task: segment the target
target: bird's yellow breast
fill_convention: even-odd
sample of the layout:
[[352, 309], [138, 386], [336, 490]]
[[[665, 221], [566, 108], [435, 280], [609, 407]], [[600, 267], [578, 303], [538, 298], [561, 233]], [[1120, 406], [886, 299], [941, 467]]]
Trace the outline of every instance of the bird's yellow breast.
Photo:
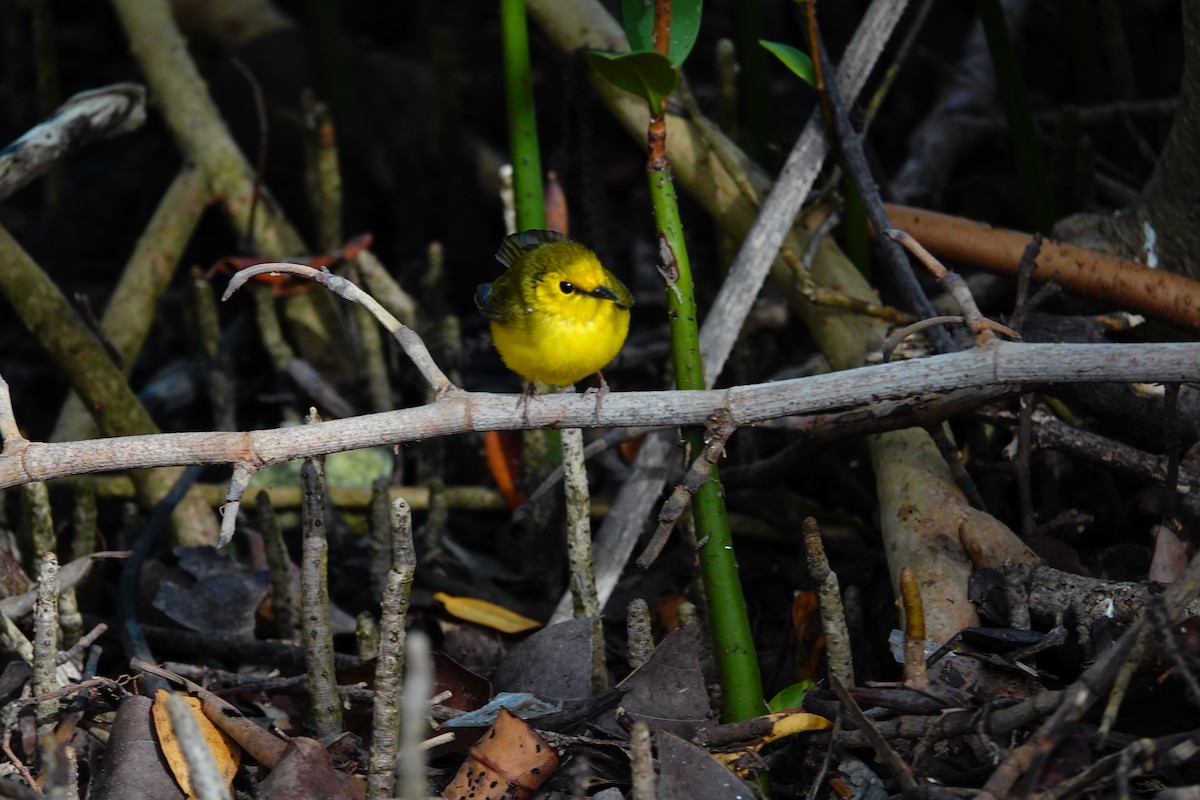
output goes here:
[[570, 385], [604, 368], [618, 353], [628, 333], [630, 312], [609, 301], [581, 295], [570, 303], [557, 303], [542, 310], [536, 310], [514, 324], [496, 320], [491, 321], [491, 330], [495, 347], [508, 368], [530, 381], [540, 380], [553, 385]]

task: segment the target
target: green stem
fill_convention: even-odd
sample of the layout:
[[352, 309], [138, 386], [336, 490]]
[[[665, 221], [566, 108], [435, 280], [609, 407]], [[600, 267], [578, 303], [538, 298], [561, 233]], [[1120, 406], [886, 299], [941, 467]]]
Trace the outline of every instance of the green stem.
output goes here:
[[[739, 577], [718, 469], [714, 467], [710, 479], [701, 485], [692, 502], [698, 534], [705, 543], [700, 550], [701, 573], [710, 608], [710, 621], [723, 690], [723, 719], [729, 723], [760, 715], [764, 711], [761, 678]], [[668, 312], [677, 385], [680, 389], [700, 390], [706, 387], [698, 340], [698, 325], [691, 270], [670, 169], [664, 154], [665, 132], [662, 113], [657, 115], [650, 120], [651, 157], [648, 166], [648, 177], [660, 243], [660, 268], [667, 286]], [[704, 430], [693, 427], [685, 432], [690, 454], [698, 454], [704, 449]]]
[[501, 0], [501, 20], [507, 99], [508, 122], [518, 231], [545, 228], [545, 214], [541, 165], [531, 77], [526, 16], [524, 0]]
[[870, 250], [871, 246], [866, 206], [861, 193], [853, 180], [846, 180], [844, 192], [845, 202], [843, 211], [844, 225], [845, 252], [858, 270], [866, 278], [870, 279]]
[[1029, 99], [1009, 33], [1000, 0], [979, 0], [978, 11], [997, 76], [1000, 97], [1007, 121], [1029, 225], [1036, 231], [1048, 233], [1055, 220], [1051, 184], [1045, 165]]

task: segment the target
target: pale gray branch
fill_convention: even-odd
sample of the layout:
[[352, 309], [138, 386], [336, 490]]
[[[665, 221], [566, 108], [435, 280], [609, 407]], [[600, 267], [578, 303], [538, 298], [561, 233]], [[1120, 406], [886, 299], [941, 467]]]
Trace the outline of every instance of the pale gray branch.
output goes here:
[[[802, 205], [824, 163], [828, 147], [819, 113], [814, 111], [796, 143], [741, 248], [700, 330], [700, 343], [707, 386], [715, 385], [745, 320]], [[851, 40], [836, 76], [840, 96], [854, 102], [907, 6], [907, 1], [874, 0]]]
[[0, 488], [85, 473], [174, 465], [209, 464], [244, 464], [248, 470], [305, 457], [468, 432], [536, 428], [700, 425], [719, 410], [740, 426], [780, 417], [859, 407], [882, 401], [965, 388], [1084, 382], [1200, 382], [1200, 343], [1132, 344], [1031, 344], [999, 341], [965, 352], [859, 368], [804, 378], [718, 390], [612, 393], [599, 408], [590, 395], [544, 394], [520, 410], [512, 395], [459, 392], [418, 407], [276, 430], [157, 434], [60, 443], [23, 442], [0, 453]]
[[92, 142], [127, 133], [136, 129], [145, 121], [145, 87], [132, 83], [121, 83], [78, 93], [70, 98], [49, 117], [0, 151], [0, 200], [5, 199], [32, 181], [72, 151]]

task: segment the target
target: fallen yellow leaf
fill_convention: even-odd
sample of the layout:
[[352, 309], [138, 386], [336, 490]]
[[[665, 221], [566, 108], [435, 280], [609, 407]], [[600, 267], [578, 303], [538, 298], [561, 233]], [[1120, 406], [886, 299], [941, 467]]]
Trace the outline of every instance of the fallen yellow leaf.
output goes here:
[[[188, 706], [213, 756], [227, 787], [231, 784], [240, 762], [241, 748], [234, 740], [215, 726], [201, 710], [201, 700], [184, 694], [183, 699]], [[171, 724], [167, 706], [168, 690], [160, 689], [156, 693], [152, 711], [152, 716], [160, 747], [176, 780], [189, 799], [195, 797], [191, 787], [189, 769]]]
[[541, 627], [541, 623], [511, 611], [493, 603], [476, 598], [452, 596], [438, 591], [433, 598], [442, 603], [448, 613], [457, 618], [495, 629], [504, 633], [515, 634]]

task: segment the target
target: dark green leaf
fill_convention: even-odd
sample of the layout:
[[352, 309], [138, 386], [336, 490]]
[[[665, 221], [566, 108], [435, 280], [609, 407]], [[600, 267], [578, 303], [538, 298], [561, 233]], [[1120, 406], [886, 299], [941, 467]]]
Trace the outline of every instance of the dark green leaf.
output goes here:
[[813, 82], [813, 64], [811, 58], [804, 52], [790, 45], [760, 39], [759, 44], [775, 55], [792, 71], [811, 86]]
[[589, 61], [598, 74], [621, 89], [645, 99], [650, 106], [651, 113], [658, 113], [661, 109], [663, 99], [673, 91], [678, 81], [678, 73], [666, 57], [652, 52], [642, 52], [615, 54], [592, 51], [588, 53]]
[[622, 19], [626, 35], [629, 41], [631, 52], [644, 52], [653, 51], [652, 33], [653, 29], [654, 0], [622, 0]]
[[[693, 48], [698, 35], [702, 14], [702, 0], [673, 0], [670, 30], [669, 55], [670, 62], [677, 68], [681, 67]], [[653, 37], [654, 0], [622, 0], [622, 19], [632, 52], [650, 52], [654, 50]]]

